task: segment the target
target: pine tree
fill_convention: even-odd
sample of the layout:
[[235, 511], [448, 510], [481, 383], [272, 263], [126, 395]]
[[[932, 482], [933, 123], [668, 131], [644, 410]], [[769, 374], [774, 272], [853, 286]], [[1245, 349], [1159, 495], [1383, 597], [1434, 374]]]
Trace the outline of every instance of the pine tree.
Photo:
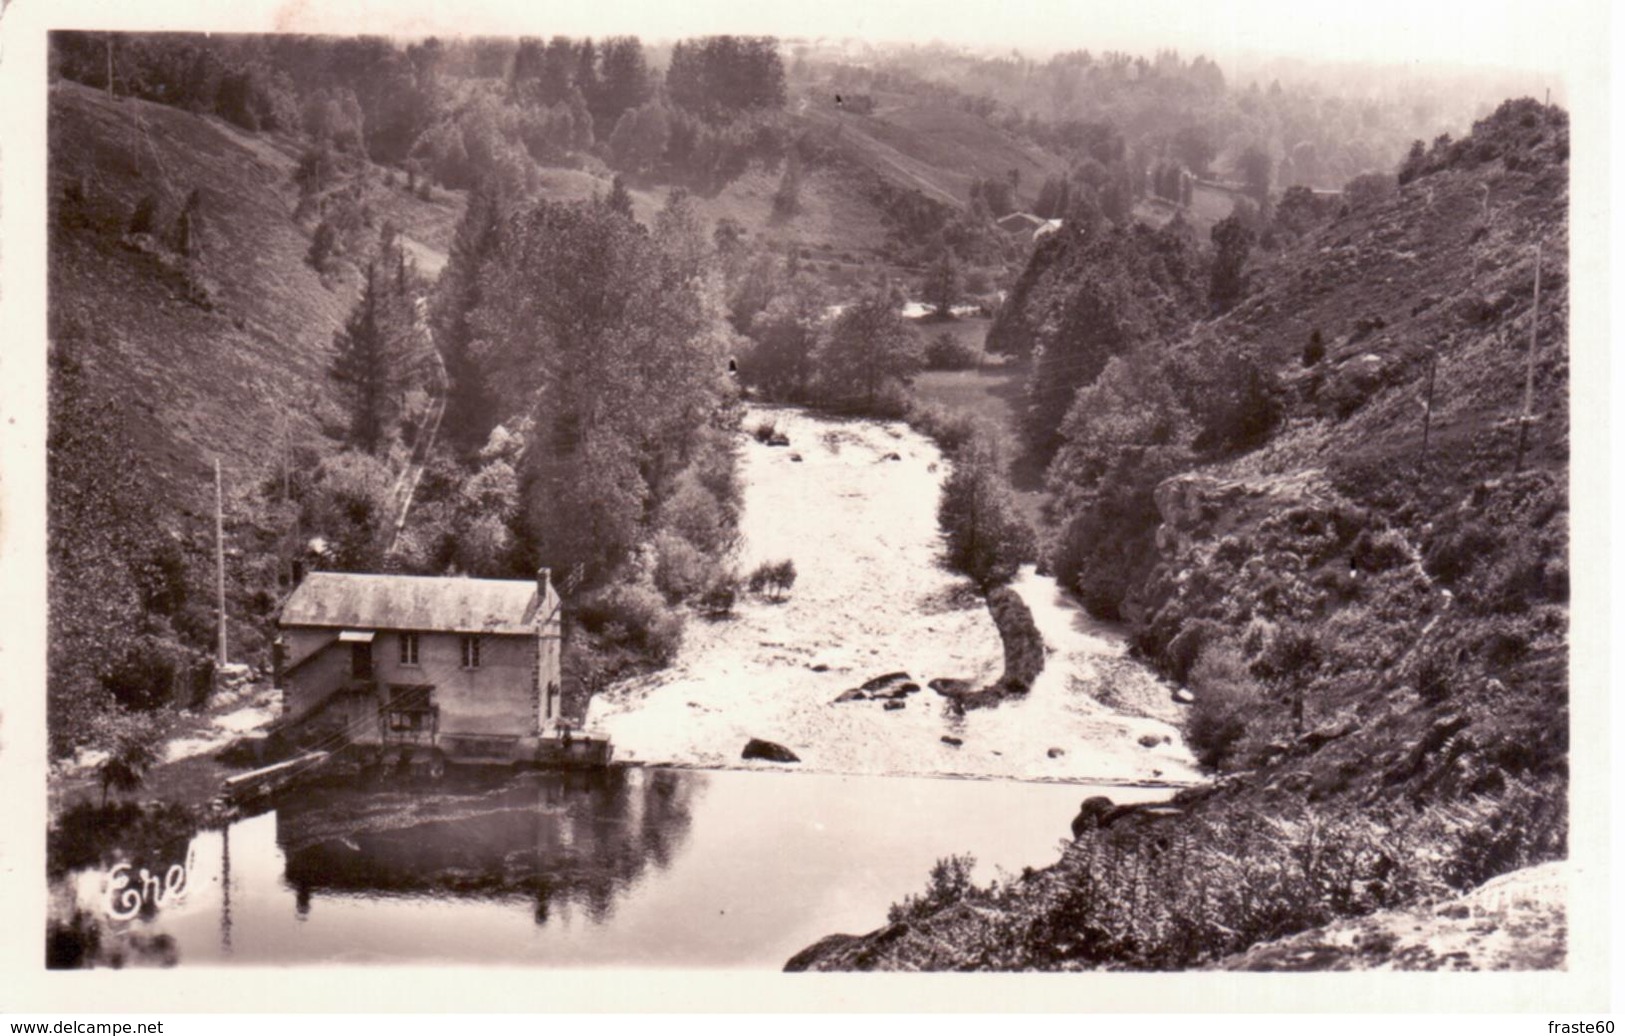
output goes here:
[[338, 384], [350, 415], [350, 440], [357, 447], [369, 453], [377, 453], [387, 440], [391, 425], [399, 409], [401, 388], [404, 382], [403, 350], [391, 328], [384, 299], [376, 278], [373, 265], [369, 264], [366, 285], [361, 298], [342, 331], [335, 333], [334, 342], [336, 355], [328, 373]]
[[477, 449], [485, 440], [496, 420], [489, 390], [473, 351], [475, 335], [468, 319], [482, 299], [481, 268], [498, 247], [501, 210], [500, 200], [488, 184], [473, 191], [453, 242], [449, 259], [438, 283], [431, 320], [438, 349], [445, 364], [449, 385], [443, 427], [451, 441], [468, 450]]
[[634, 212], [632, 199], [621, 175], [617, 174], [613, 178], [610, 192], [606, 200], [606, 204], [611, 210], [629, 218], [633, 218]]
[[961, 276], [957, 256], [951, 247], [943, 247], [928, 273], [925, 288], [926, 301], [933, 309], [937, 319], [949, 319], [952, 315], [952, 308], [959, 298], [961, 287]]

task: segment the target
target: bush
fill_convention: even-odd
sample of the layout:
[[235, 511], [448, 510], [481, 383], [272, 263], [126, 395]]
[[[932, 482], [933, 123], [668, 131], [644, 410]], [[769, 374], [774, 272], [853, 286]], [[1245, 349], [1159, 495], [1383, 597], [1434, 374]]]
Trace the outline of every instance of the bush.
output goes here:
[[578, 608], [578, 618], [583, 627], [610, 646], [632, 650], [658, 665], [669, 665], [675, 658], [683, 637], [681, 619], [669, 609], [658, 592], [645, 584], [615, 586], [586, 597]]
[[952, 455], [979, 433], [978, 419], [968, 414], [958, 413], [936, 406], [911, 408], [908, 419], [912, 427], [933, 440], [944, 453]]
[[1326, 350], [1321, 330], [1316, 327], [1312, 332], [1304, 348], [1301, 359], [1303, 367], [1312, 367], [1320, 363], [1325, 358]]
[[156, 216], [157, 204], [156, 198], [150, 194], [142, 196], [133, 212], [128, 228], [129, 234], [152, 234]]
[[751, 593], [765, 594], [775, 601], [779, 601], [793, 586], [798, 576], [793, 561], [789, 559], [777, 562], [763, 562], [748, 576], [747, 587]]
[[948, 331], [942, 331], [928, 342], [925, 353], [925, 362], [928, 369], [947, 371], [974, 369], [980, 365], [983, 355], [979, 348]]
[[714, 619], [726, 618], [732, 615], [737, 598], [739, 579], [737, 572], [731, 569], [714, 573], [699, 597], [699, 605], [702, 612], [708, 617]]
[[311, 267], [321, 273], [327, 272], [330, 261], [337, 249], [338, 237], [336, 230], [331, 224], [324, 220], [316, 227], [310, 248], [307, 253], [306, 260]]
[[770, 442], [778, 433], [776, 423], [765, 419], [758, 422], [753, 431], [753, 437], [757, 442], [765, 444]]
[[931, 870], [926, 891], [922, 896], [908, 895], [901, 904], [893, 904], [888, 910], [888, 921], [893, 924], [922, 918], [948, 906], [961, 902], [975, 888], [970, 878], [976, 863], [974, 855], [962, 854], [938, 859]]
[[1187, 739], [1198, 760], [1205, 766], [1218, 770], [1231, 760], [1237, 746], [1247, 731], [1249, 714], [1257, 710], [1262, 695], [1240, 652], [1233, 644], [1216, 640], [1202, 647], [1191, 670], [1189, 684], [1195, 695], [1187, 730]]
[[656, 534], [652, 545], [655, 558], [653, 577], [655, 585], [669, 603], [675, 604], [699, 592], [705, 583], [707, 560], [700, 551], [680, 535], [667, 531]]

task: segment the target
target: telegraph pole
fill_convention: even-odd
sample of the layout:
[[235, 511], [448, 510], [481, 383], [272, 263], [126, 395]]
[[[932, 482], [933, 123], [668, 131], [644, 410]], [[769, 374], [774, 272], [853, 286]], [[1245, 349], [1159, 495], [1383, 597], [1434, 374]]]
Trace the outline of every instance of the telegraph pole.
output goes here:
[[216, 488], [216, 531], [218, 626], [218, 653], [217, 666], [223, 667], [228, 663], [225, 594], [225, 576], [223, 534], [223, 487], [220, 462], [217, 457], [214, 464]]

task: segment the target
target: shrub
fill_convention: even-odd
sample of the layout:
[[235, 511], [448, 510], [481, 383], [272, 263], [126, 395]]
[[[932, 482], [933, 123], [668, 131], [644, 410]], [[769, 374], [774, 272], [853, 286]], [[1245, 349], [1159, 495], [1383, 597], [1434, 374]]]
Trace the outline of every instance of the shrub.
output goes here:
[[775, 601], [779, 601], [794, 585], [797, 575], [793, 560], [786, 559], [778, 562], [763, 562], [748, 577], [747, 586], [751, 593], [765, 594]]
[[161, 723], [153, 715], [116, 711], [100, 717], [101, 735], [99, 739], [108, 755], [96, 769], [105, 807], [109, 790], [129, 792], [141, 786], [149, 769], [161, 760], [159, 746], [163, 731]]
[[776, 423], [765, 419], [758, 422], [753, 431], [753, 438], [760, 443], [768, 443], [778, 434]]
[[908, 895], [901, 904], [893, 904], [888, 910], [888, 921], [893, 924], [925, 917], [936, 911], [960, 902], [975, 888], [970, 878], [976, 863], [974, 855], [962, 854], [938, 859], [931, 869], [926, 890], [922, 896]]
[[1351, 563], [1362, 572], [1383, 572], [1410, 563], [1411, 556], [1404, 538], [1401, 534], [1391, 529], [1374, 531], [1367, 529], [1361, 531], [1351, 550]]
[[158, 637], [144, 636], [133, 641], [124, 655], [103, 678], [103, 684], [120, 705], [133, 710], [150, 711], [170, 702], [177, 672], [181, 666], [183, 654], [176, 646]]
[[717, 619], [731, 617], [737, 598], [739, 579], [737, 572], [730, 568], [714, 573], [699, 597], [699, 605], [703, 613], [710, 618]]
[[1312, 332], [1304, 348], [1301, 359], [1303, 367], [1312, 367], [1320, 363], [1325, 358], [1326, 350], [1321, 330], [1317, 327]]
[[307, 263], [318, 272], [326, 273], [330, 261], [337, 249], [338, 237], [336, 230], [331, 224], [324, 220], [316, 228], [306, 258]]
[[1218, 623], [1205, 619], [1196, 619], [1185, 623], [1168, 644], [1165, 654], [1165, 661], [1171, 676], [1180, 683], [1188, 680], [1203, 648], [1218, 636], [1221, 629]]
[[675, 604], [699, 592], [705, 584], [707, 561], [700, 551], [680, 535], [667, 531], [656, 534], [652, 544], [655, 557], [653, 576], [655, 585], [668, 602]]
[[978, 434], [979, 425], [976, 418], [968, 414], [958, 413], [934, 406], [924, 406], [911, 409], [908, 420], [913, 428], [932, 439], [945, 454], [952, 455]]
[[1214, 769], [1222, 769], [1247, 731], [1249, 714], [1257, 710], [1262, 695], [1239, 650], [1229, 642], [1215, 641], [1202, 647], [1191, 669], [1189, 683], [1196, 697], [1187, 728], [1187, 739], [1200, 763]]
[[928, 369], [947, 371], [973, 369], [980, 365], [983, 353], [976, 346], [948, 331], [942, 331], [928, 342], [925, 353], [925, 362]]
[[1429, 704], [1437, 704], [1448, 699], [1453, 693], [1453, 666], [1440, 650], [1425, 650], [1419, 656], [1414, 665], [1412, 676], [1415, 689], [1423, 701]]
[[148, 234], [152, 233], [156, 216], [157, 200], [153, 195], [147, 194], [141, 198], [133, 212], [128, 228], [129, 234]]
[[631, 649], [658, 665], [667, 665], [674, 660], [681, 643], [682, 627], [680, 618], [668, 608], [658, 592], [643, 583], [615, 586], [586, 597], [579, 606], [578, 617], [584, 628], [598, 636], [609, 646]]

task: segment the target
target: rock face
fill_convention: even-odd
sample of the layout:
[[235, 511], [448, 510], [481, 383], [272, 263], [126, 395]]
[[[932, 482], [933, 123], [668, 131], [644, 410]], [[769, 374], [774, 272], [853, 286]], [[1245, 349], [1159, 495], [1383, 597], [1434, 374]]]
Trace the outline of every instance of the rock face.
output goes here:
[[745, 747], [741, 758], [745, 760], [761, 760], [780, 763], [800, 763], [799, 757], [787, 748], [776, 743], [752, 737]]

